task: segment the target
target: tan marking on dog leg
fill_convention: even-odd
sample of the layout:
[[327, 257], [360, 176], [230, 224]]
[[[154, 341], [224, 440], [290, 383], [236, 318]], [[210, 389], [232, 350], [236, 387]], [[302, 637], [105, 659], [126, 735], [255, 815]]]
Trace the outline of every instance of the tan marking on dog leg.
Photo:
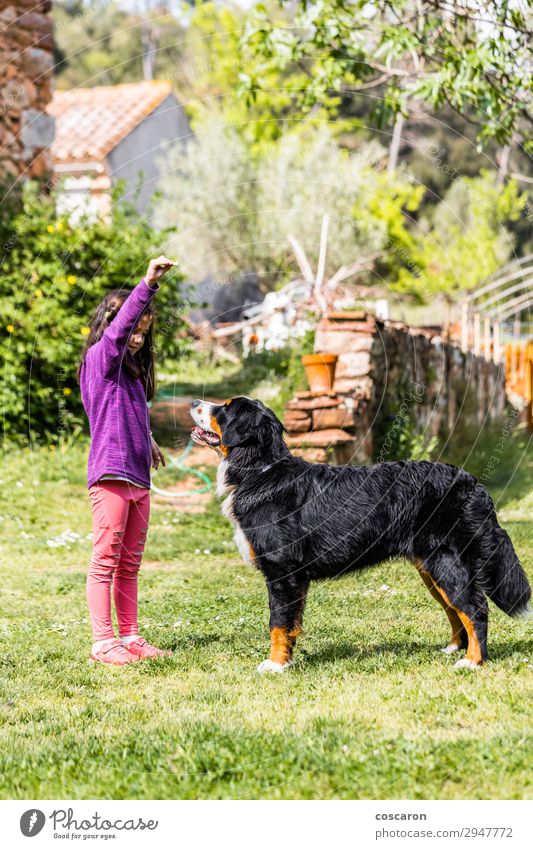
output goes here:
[[475, 626], [473, 622], [466, 614], [459, 610], [456, 610], [468, 635], [468, 648], [465, 656], [465, 660], [476, 666], [481, 665], [483, 662], [482, 653], [478, 638], [475, 630]]
[[415, 565], [424, 583], [432, 596], [443, 608], [446, 614], [450, 624], [452, 633], [450, 641], [447, 647], [441, 650], [446, 653], [451, 653], [461, 648], [461, 635], [463, 628], [461, 620], [455, 609], [446, 603], [439, 589], [436, 585], [431, 576], [424, 568], [420, 562], [416, 561]]
[[434, 585], [443, 598], [446, 603], [458, 616], [468, 636], [468, 646], [465, 658], [457, 663], [456, 666], [467, 666], [474, 668], [482, 664], [483, 662], [482, 654], [474, 623], [469, 616], [451, 603], [444, 590], [443, 591], [435, 582]]
[[293, 652], [297, 638], [302, 632], [300, 624], [296, 623], [292, 628], [282, 627], [278, 627], [272, 628], [270, 632], [271, 640], [271, 649], [269, 659], [259, 664], [258, 669], [259, 673], [270, 672], [282, 672], [291, 664]]
[[270, 660], [274, 663], [277, 663], [282, 665], [290, 663], [292, 659], [292, 655], [297, 636], [300, 631], [281, 627], [273, 627], [270, 632], [271, 642]]

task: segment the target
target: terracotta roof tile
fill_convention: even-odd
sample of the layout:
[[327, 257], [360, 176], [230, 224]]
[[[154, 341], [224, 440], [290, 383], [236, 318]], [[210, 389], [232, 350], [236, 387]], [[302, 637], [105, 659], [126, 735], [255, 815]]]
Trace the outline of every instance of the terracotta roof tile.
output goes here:
[[56, 119], [56, 131], [52, 149], [53, 160], [58, 163], [100, 161], [172, 92], [171, 83], [166, 81], [144, 81], [138, 83], [82, 88], [66, 91], [56, 91], [46, 111]]

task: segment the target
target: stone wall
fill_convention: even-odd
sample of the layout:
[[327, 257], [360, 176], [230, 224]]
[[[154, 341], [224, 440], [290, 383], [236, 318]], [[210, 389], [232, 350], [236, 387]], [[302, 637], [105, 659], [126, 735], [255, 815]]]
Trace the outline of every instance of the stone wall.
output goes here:
[[51, 14], [51, 0], [13, 0], [0, 0], [0, 181], [4, 184], [11, 185], [20, 177], [44, 178], [52, 169], [52, 162], [49, 150], [54, 134], [54, 121], [44, 111], [52, 96], [53, 48], [53, 34]]
[[377, 460], [393, 459], [402, 427], [412, 435], [423, 434], [427, 443], [433, 436], [440, 446], [450, 437], [454, 439], [463, 438], [469, 430], [474, 436], [486, 422], [498, 420], [503, 414], [506, 402], [504, 367], [470, 353], [464, 354], [458, 345], [445, 339], [437, 332], [428, 328], [412, 328], [388, 322], [374, 335], [369, 376], [372, 382], [371, 413], [373, 421], [373, 456]]
[[317, 352], [339, 354], [333, 389], [327, 396], [300, 391], [287, 405], [284, 421], [290, 447], [312, 460], [357, 463], [398, 458], [406, 447], [401, 441], [421, 435], [426, 443], [433, 437], [442, 445], [453, 432], [471, 428], [475, 432], [488, 420], [497, 420], [502, 415], [506, 404], [504, 367], [495, 365], [471, 354], [463, 354], [457, 345], [444, 339], [437, 331], [429, 328], [411, 328], [398, 323], [383, 322], [365, 314], [345, 316], [337, 313], [321, 321], [316, 331], [315, 348]]

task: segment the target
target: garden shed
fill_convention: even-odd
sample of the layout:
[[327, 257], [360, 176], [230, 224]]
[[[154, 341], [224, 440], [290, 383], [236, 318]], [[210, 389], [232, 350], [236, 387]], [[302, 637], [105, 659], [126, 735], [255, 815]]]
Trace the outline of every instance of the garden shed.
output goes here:
[[62, 178], [58, 196], [59, 211], [77, 214], [86, 211], [96, 216], [106, 214], [110, 207], [112, 185], [121, 179], [126, 183], [125, 196], [134, 202], [139, 211], [145, 211], [154, 192], [161, 172], [161, 162], [168, 144], [186, 144], [191, 137], [190, 125], [182, 107], [173, 93], [170, 82], [158, 80], [55, 92], [47, 111], [56, 121], [55, 139], [51, 149], [56, 177]]

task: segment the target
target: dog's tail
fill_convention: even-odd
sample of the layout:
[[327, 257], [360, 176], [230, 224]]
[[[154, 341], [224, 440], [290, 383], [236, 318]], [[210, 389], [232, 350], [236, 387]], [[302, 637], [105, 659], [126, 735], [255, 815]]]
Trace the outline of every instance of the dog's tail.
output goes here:
[[526, 618], [533, 617], [533, 609], [531, 605], [531, 588], [507, 532], [501, 528], [497, 520], [492, 500], [484, 486], [477, 483], [468, 508], [470, 521], [474, 523], [478, 552], [474, 562], [474, 569], [477, 580], [491, 600], [508, 615], [517, 618]]

